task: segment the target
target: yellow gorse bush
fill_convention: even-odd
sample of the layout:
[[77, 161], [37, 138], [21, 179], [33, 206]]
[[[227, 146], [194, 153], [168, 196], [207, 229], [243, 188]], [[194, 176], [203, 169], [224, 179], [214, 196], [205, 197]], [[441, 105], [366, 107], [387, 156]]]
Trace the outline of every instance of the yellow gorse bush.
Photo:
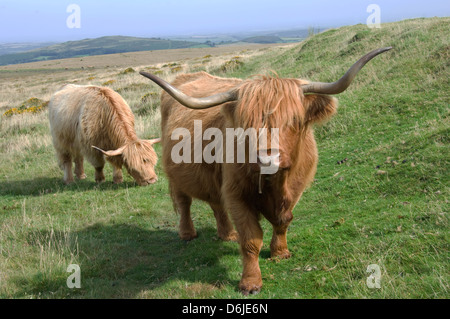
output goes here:
[[152, 98], [156, 98], [158, 95], [158, 93], [154, 92], [150, 92], [145, 94], [141, 97], [141, 103], [146, 103]]
[[102, 83], [103, 86], [108, 86], [113, 84], [117, 81], [115, 80], [109, 80], [107, 81]]
[[30, 113], [34, 114], [38, 113], [42, 111], [48, 106], [49, 102], [50, 101], [43, 101], [37, 98], [33, 97], [25, 101], [18, 107], [14, 107], [9, 109], [5, 112], [4, 111], [3, 116], [10, 116], [18, 114]]

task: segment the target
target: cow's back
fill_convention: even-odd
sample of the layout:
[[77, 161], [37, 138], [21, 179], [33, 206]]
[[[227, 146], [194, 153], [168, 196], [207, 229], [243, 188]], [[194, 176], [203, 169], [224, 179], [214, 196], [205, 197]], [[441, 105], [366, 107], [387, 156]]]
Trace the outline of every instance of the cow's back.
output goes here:
[[85, 87], [69, 84], [64, 86], [53, 95], [49, 104], [49, 116], [50, 126], [54, 144], [58, 150], [73, 149], [75, 146], [78, 133], [79, 123], [83, 106], [82, 100], [87, 98], [81, 92]]

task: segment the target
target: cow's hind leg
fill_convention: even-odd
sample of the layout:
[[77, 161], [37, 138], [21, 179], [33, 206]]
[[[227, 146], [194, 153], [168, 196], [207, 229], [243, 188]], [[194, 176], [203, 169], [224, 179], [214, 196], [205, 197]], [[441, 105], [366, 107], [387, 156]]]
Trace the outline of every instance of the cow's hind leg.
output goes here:
[[192, 201], [191, 197], [181, 192], [172, 191], [172, 197], [174, 204], [175, 208], [180, 215], [179, 235], [181, 239], [189, 241], [197, 237], [197, 234], [195, 229], [193, 223], [191, 216], [190, 208]]
[[215, 204], [209, 203], [214, 213], [216, 219], [218, 236], [225, 241], [237, 241], [238, 235], [236, 231], [235, 231], [226, 211], [224, 209], [221, 204]]

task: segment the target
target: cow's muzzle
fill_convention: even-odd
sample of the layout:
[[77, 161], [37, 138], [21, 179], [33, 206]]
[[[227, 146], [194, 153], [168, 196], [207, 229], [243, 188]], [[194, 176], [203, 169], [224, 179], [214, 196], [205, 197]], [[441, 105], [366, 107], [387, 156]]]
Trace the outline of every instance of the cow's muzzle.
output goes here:
[[139, 183], [141, 187], [142, 186], [145, 186], [156, 183], [158, 179], [159, 178], [155, 177], [153, 178], [152, 178], [148, 180], [143, 181]]

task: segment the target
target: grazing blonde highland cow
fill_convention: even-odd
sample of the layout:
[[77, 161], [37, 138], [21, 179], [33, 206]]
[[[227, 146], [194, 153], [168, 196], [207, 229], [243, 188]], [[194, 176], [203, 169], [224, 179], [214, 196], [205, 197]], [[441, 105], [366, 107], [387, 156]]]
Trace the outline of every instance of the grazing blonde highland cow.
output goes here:
[[59, 89], [52, 97], [49, 104], [49, 118], [53, 142], [57, 155], [59, 164], [64, 172], [64, 182], [68, 184], [73, 182], [72, 161], [75, 161], [75, 174], [77, 178], [82, 179], [86, 178], [83, 166], [84, 156], [95, 167], [95, 180], [102, 183], [105, 179], [103, 169], [105, 162], [105, 157], [113, 165], [113, 183], [123, 182], [122, 169], [123, 164], [139, 185], [143, 186], [157, 182], [157, 176], [154, 169], [157, 161], [157, 156], [152, 145], [160, 139], [146, 140], [138, 139], [134, 127], [134, 117], [130, 108], [120, 95], [109, 88], [93, 86], [84, 86], [68, 84]]

